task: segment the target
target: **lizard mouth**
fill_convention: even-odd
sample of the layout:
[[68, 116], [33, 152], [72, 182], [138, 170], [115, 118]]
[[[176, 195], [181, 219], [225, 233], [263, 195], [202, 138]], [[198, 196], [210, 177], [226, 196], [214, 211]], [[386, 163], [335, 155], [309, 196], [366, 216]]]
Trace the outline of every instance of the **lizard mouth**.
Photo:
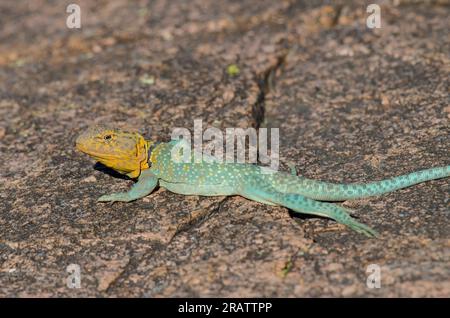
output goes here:
[[105, 165], [117, 171], [130, 177], [135, 178], [140, 175], [141, 171], [149, 168], [148, 158], [149, 154], [148, 153], [149, 147], [147, 142], [143, 141], [135, 144], [135, 149], [132, 154], [118, 153], [110, 153], [98, 151], [97, 149], [93, 149], [87, 146], [82, 142], [75, 142], [76, 149], [86, 154]]
[[76, 144], [76, 149], [88, 155], [98, 161], [103, 162], [113, 160], [119, 160], [123, 157], [117, 155], [111, 154], [100, 153], [89, 149], [81, 144], [77, 143]]

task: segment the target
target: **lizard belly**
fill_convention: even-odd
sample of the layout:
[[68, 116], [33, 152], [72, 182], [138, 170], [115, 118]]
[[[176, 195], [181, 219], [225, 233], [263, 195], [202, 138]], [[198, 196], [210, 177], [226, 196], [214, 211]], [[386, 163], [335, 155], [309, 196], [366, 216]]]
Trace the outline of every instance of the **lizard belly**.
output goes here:
[[192, 195], [215, 196], [223, 196], [232, 195], [236, 194], [234, 187], [229, 185], [196, 185], [184, 183], [174, 183], [162, 180], [160, 180], [159, 183], [160, 186], [172, 192], [185, 195]]

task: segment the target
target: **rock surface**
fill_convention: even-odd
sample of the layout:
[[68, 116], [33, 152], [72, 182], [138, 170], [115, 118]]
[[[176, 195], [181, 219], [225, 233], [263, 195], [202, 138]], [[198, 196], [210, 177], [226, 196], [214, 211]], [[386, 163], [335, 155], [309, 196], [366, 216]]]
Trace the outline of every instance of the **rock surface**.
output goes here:
[[[161, 189], [144, 199], [127, 204], [97, 204], [99, 195], [130, 187], [132, 181], [113, 177], [74, 149], [74, 139], [84, 128], [95, 123], [108, 123], [137, 130], [156, 140], [167, 141], [174, 126], [192, 129], [194, 119], [202, 119], [206, 127], [280, 127], [281, 170], [293, 163], [304, 176], [338, 182], [359, 182], [377, 180], [423, 168], [450, 164], [450, 108], [449, 104], [450, 42], [448, 37], [450, 8], [437, 1], [423, 4], [405, 1], [384, 2], [381, 6], [382, 29], [366, 28], [366, 6], [357, 1], [257, 1], [87, 1], [77, 1], [82, 11], [82, 29], [68, 29], [65, 25], [67, 15], [64, 3], [40, 1], [0, 2], [0, 184], [0, 296], [143, 296], [147, 297], [176, 296], [272, 296], [276, 297], [333, 296], [450, 296], [449, 179], [432, 181], [380, 197], [345, 202], [362, 221], [382, 233], [379, 239], [367, 239], [330, 220], [296, 215], [283, 208], [268, 207], [239, 197], [184, 197]], [[381, 266], [381, 289], [371, 289], [366, 286], [368, 264]], [[67, 288], [68, 265], [77, 264], [81, 271], [81, 288]], [[230, 64], [238, 68], [234, 74], [226, 71]]]

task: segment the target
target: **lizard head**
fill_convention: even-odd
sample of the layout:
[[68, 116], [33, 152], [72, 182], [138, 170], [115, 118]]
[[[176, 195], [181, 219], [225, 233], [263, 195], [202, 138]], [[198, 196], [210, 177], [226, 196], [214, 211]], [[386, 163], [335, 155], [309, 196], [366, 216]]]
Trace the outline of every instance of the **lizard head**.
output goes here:
[[96, 126], [90, 128], [79, 136], [76, 140], [76, 148], [82, 152], [87, 154], [96, 160], [122, 174], [135, 178], [139, 176], [142, 170], [149, 168], [148, 161], [148, 150], [151, 143], [145, 140], [144, 137], [137, 133], [128, 132], [117, 129], [112, 129], [100, 126]]

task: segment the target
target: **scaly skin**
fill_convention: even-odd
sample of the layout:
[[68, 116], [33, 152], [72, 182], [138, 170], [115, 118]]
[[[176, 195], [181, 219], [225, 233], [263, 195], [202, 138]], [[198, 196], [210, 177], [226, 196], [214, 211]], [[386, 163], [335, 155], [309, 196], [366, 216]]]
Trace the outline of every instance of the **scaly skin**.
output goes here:
[[234, 163], [220, 163], [209, 157], [197, 164], [194, 160], [193, 154], [189, 149], [188, 157], [192, 160], [187, 163], [181, 161], [183, 141], [174, 141], [156, 144], [145, 140], [141, 135], [108, 128], [95, 127], [88, 130], [77, 138], [76, 145], [77, 149], [91, 156], [105, 165], [121, 173], [139, 179], [128, 192], [116, 193], [101, 196], [97, 201], [104, 202], [118, 201], [127, 202], [144, 197], [152, 192], [158, 185], [178, 194], [211, 196], [222, 195], [240, 195], [249, 199], [266, 204], [284, 206], [296, 212], [327, 217], [345, 225], [358, 232], [370, 236], [377, 236], [376, 232], [367, 226], [358, 222], [351, 217], [348, 210], [335, 204], [319, 201], [341, 201], [379, 195], [426, 181], [450, 176], [450, 166], [432, 168], [385, 180], [364, 184], [336, 184], [308, 179], [296, 176], [294, 171], [290, 174], [273, 171], [269, 174], [267, 169], [255, 165]]

